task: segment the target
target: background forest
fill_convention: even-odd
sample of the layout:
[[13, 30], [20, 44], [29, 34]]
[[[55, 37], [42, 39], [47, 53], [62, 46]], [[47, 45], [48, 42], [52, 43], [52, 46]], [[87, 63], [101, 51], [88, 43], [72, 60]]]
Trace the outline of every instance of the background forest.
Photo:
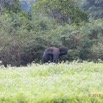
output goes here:
[[103, 60], [103, 0], [20, 0], [22, 1], [16, 0], [0, 0], [0, 59], [6, 67], [6, 64], [10, 64], [13, 66], [27, 65], [29, 63], [34, 62], [32, 61], [38, 62], [42, 62], [42, 55], [45, 48], [52, 46], [60, 47], [64, 46], [68, 48], [68, 55], [60, 59], [71, 61], [74, 60], [85, 60], [92, 61]]

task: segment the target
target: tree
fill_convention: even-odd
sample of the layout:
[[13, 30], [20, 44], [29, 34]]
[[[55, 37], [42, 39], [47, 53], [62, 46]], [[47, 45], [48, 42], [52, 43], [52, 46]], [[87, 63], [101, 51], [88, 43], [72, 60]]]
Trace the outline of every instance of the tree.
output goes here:
[[95, 19], [99, 18], [103, 18], [103, 0], [86, 0], [86, 1], [83, 6], [84, 10], [86, 10], [90, 15], [92, 17]]
[[20, 11], [20, 1], [18, 0], [0, 0], [0, 16], [2, 13], [4, 8], [5, 9], [8, 11], [18, 12], [19, 9]]
[[71, 23], [78, 23], [82, 21], [87, 21], [88, 18], [86, 13], [80, 10], [75, 1], [76, 0], [51, 0], [53, 1], [49, 0], [37, 0], [34, 5], [35, 9], [35, 11], [39, 12], [45, 15], [46, 14], [47, 16], [55, 18], [59, 23], [63, 23], [64, 22], [69, 23], [73, 22]]

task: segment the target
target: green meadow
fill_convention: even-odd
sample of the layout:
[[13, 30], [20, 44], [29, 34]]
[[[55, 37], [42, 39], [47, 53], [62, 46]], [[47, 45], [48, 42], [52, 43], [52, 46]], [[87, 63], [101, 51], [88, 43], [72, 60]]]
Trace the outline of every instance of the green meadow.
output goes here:
[[77, 63], [75, 60], [74, 62], [68, 63], [52, 64], [54, 63], [48, 64], [35, 64], [29, 65], [26, 67], [12, 67], [8, 66], [8, 68], [6, 68], [2, 66], [0, 66], [0, 103], [103, 103], [103, 63], [97, 63], [89, 62]]

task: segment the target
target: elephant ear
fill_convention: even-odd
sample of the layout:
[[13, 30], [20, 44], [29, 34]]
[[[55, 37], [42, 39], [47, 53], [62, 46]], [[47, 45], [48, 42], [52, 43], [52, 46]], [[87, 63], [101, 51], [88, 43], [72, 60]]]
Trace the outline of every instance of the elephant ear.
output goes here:
[[69, 50], [65, 47], [61, 47], [60, 49], [59, 47], [60, 53], [60, 57], [62, 55], [66, 55], [68, 51]]

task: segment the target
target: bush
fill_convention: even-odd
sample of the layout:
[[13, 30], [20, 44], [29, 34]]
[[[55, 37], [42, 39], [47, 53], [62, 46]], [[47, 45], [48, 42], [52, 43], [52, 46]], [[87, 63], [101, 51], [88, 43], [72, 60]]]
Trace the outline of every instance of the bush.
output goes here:
[[30, 17], [26, 14], [21, 12], [17, 14], [14, 13], [6, 14], [0, 16], [0, 60], [2, 60], [5, 65], [10, 64], [13, 66], [27, 65], [28, 63], [32, 63], [33, 61], [38, 62], [42, 60], [42, 55], [46, 47], [54, 46], [59, 47], [64, 46], [68, 48], [68, 55], [67, 55], [64, 57], [68, 60], [80, 59], [87, 60], [87, 59], [92, 60], [103, 59], [103, 52], [102, 48], [103, 38], [103, 20], [101, 19], [96, 20], [89, 23], [82, 23], [79, 25], [78, 26], [74, 24], [68, 25], [70, 24], [62, 25], [58, 24], [54, 19], [43, 16], [36, 14]]
[[[6, 64], [11, 64], [12, 66], [17, 65], [15, 66], [26, 65], [34, 61], [40, 61], [42, 58], [42, 56], [44, 49], [50, 46], [60, 46], [60, 41], [57, 39], [59, 38], [58, 25], [53, 19], [49, 19], [46, 17], [42, 17], [37, 15], [33, 15], [30, 20], [27, 15], [24, 18], [24, 14], [20, 13], [17, 15], [14, 13], [10, 13], [12, 14], [6, 14], [1, 16], [0, 19], [0, 37], [1, 35], [0, 42], [0, 57], [3, 62], [5, 65], [6, 67]], [[17, 53], [19, 53], [19, 57], [18, 58]]]

